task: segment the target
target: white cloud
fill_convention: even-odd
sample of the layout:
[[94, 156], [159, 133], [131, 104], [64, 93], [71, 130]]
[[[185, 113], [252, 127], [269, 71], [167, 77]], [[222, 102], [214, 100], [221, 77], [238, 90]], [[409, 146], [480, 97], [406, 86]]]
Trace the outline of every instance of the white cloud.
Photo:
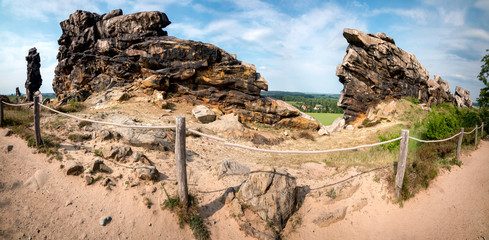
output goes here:
[[428, 14], [425, 9], [418, 8], [410, 9], [388, 8], [382, 8], [380, 9], [374, 9], [369, 13], [366, 15], [377, 16], [375, 15], [389, 14], [393, 14], [408, 18], [418, 23], [423, 24], [427, 22]]
[[52, 17], [60, 17], [64, 19], [71, 13], [78, 9], [82, 9], [90, 11], [100, 12], [98, 5], [94, 0], [81, 1], [75, 0], [52, 0], [48, 1], [32, 0], [2, 0], [1, 7], [2, 5], [2, 11], [7, 12], [14, 16], [18, 18], [25, 19], [34, 19], [46, 22]]
[[475, 4], [476, 7], [489, 12], [489, 1], [485, 0], [478, 0]]
[[454, 9], [448, 10], [444, 8], [439, 8], [440, 15], [443, 20], [444, 23], [455, 26], [460, 26], [464, 25], [464, 21], [466, 12], [466, 8], [460, 9]]

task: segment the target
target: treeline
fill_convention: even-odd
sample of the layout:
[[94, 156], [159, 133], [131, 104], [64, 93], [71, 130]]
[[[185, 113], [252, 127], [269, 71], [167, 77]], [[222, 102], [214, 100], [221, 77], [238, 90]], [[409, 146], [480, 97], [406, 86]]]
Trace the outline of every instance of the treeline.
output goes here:
[[304, 96], [280, 95], [267, 95], [274, 98], [285, 101], [302, 111], [308, 113], [314, 112], [319, 113], [343, 113], [343, 110], [337, 106], [338, 98], [332, 96], [322, 97], [316, 97], [308, 95]]

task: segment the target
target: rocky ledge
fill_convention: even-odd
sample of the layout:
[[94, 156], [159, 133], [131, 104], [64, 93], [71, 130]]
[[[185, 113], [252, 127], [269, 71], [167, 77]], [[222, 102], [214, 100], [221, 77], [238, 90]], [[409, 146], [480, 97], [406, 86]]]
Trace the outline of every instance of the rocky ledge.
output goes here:
[[[433, 80], [429, 77], [429, 73], [418, 61], [414, 55], [401, 49], [395, 45], [394, 39], [383, 33], [367, 34], [355, 29], [344, 29], [343, 34], [349, 44], [346, 50], [347, 53], [342, 62], [337, 68], [336, 73], [344, 87], [338, 106], [344, 109], [344, 118], [347, 124], [359, 124], [365, 119], [368, 112], [374, 111], [377, 105], [406, 97], [412, 97], [417, 98], [419, 103], [428, 105], [446, 102], [454, 102], [448, 83], [440, 77], [435, 75]], [[472, 106], [465, 97], [455, 97], [460, 106]], [[457, 90], [457, 94], [467, 96], [465, 91]]]
[[120, 9], [101, 15], [90, 12], [78, 10], [61, 23], [62, 35], [58, 41], [60, 46], [57, 58], [59, 62], [56, 68], [53, 88], [61, 104], [71, 100], [83, 101], [93, 94], [103, 92], [115, 87], [130, 86], [133, 90], [149, 96], [159, 95], [166, 99], [188, 95], [217, 106], [224, 113], [237, 113], [241, 122], [255, 122], [299, 128], [319, 128], [319, 123], [301, 115], [299, 110], [282, 101], [260, 96], [261, 90], [268, 90], [268, 83], [256, 70], [255, 65], [239, 61], [236, 57], [213, 45], [190, 40], [184, 40], [169, 36], [163, 29], [171, 23], [164, 12], [142, 12], [124, 15]]

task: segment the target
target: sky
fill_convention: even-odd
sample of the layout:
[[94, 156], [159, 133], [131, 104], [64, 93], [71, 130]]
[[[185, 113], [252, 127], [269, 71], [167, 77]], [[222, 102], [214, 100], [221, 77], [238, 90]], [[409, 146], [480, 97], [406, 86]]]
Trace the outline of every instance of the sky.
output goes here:
[[273, 1], [257, 0], [136, 0], [0, 0], [0, 94], [15, 93], [15, 86], [25, 93], [26, 65], [25, 57], [31, 47], [36, 47], [41, 57], [42, 92], [53, 93], [52, 86], [58, 48], [57, 40], [61, 35], [60, 23], [77, 9], [91, 11], [101, 14], [120, 8], [126, 14], [142, 11], [163, 11], [173, 23], [165, 29], [169, 35], [184, 39], [190, 39], [213, 44], [230, 53], [237, 54], [239, 60], [253, 64], [268, 82], [270, 90], [339, 94], [343, 87], [335, 74], [336, 66], [341, 63], [348, 45], [342, 34], [343, 28], [355, 28], [367, 33], [383, 32], [394, 38], [397, 46], [415, 55], [420, 63], [429, 71], [431, 77], [439, 75], [448, 82], [453, 93], [456, 86], [462, 86], [470, 91], [472, 99], [476, 100], [483, 85], [477, 78], [481, 68], [481, 59], [489, 48], [489, 0], [429, 0], [417, 1], [401, 0], [381, 1], [341, 0], [331, 1], [309, 0], [277, 0]]

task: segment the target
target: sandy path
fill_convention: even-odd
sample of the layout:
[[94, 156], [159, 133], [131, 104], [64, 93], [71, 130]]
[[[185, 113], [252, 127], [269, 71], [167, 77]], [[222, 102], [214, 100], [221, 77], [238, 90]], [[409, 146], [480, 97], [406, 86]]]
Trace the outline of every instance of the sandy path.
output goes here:
[[479, 149], [462, 158], [463, 164], [461, 168], [453, 167], [451, 172], [445, 172], [434, 181], [427, 190], [421, 192], [415, 198], [405, 202], [403, 208], [374, 196], [369, 198], [369, 204], [360, 211], [349, 213], [344, 220], [334, 223], [327, 227], [321, 228], [314, 224], [307, 224], [310, 220], [305, 215], [304, 220], [306, 224], [287, 237], [291, 239], [321, 239], [326, 236], [330, 239], [489, 239], [489, 141], [485, 140], [481, 144]]
[[[167, 211], [161, 211], [157, 205], [166, 198], [160, 188], [154, 193], [147, 191], [154, 186], [149, 183], [133, 188], [127, 188], [120, 182], [110, 191], [99, 185], [86, 186], [82, 178], [65, 175], [59, 168], [59, 162], [49, 163], [44, 154], [32, 154], [33, 149], [27, 147], [25, 141], [15, 137], [4, 137], [6, 129], [0, 129], [0, 239], [91, 239], [193, 239], [188, 228], [180, 229], [174, 216]], [[381, 183], [372, 181], [374, 173], [356, 178], [351, 184], [361, 184], [360, 189], [350, 198], [339, 200], [333, 204], [324, 201], [324, 194], [321, 198], [308, 197], [299, 213], [302, 217], [302, 223], [293, 232], [286, 232], [285, 239], [478, 239], [489, 239], [489, 142], [483, 140], [479, 149], [468, 156], [463, 156], [462, 168], [454, 167], [451, 172], [445, 172], [432, 183], [429, 189], [420, 193], [413, 199], [406, 202], [402, 208], [386, 199], [387, 194]], [[226, 207], [217, 207], [207, 219], [213, 239], [241, 239], [245, 238], [238, 225], [229, 215]], [[348, 213], [345, 219], [325, 227], [320, 227], [312, 222], [319, 214], [345, 206], [349, 207]], [[37, 190], [23, 184], [37, 173], [40, 177], [47, 176], [45, 183]], [[303, 165], [300, 171], [323, 172], [317, 163], [309, 163]], [[358, 211], [350, 210], [358, 199], [367, 199], [369, 203]], [[105, 227], [99, 226], [99, 219], [109, 214], [114, 220]], [[150, 210], [142, 204], [143, 196], [149, 196], [155, 204]], [[205, 197], [203, 204], [216, 199], [220, 193]], [[4, 150], [9, 144], [14, 146], [11, 152], [5, 153]]]
[[[81, 177], [67, 176], [61, 171], [59, 162], [49, 163], [47, 157], [43, 154], [32, 154], [33, 149], [28, 147], [24, 141], [16, 137], [4, 137], [6, 130], [0, 128], [0, 160], [1, 164], [0, 173], [0, 239], [65, 239], [189, 239], [193, 237], [189, 229], [181, 229], [178, 225], [175, 217], [167, 211], [160, 210], [158, 205], [163, 200], [164, 196], [160, 188], [150, 196], [155, 204], [150, 210], [143, 205], [141, 193], [151, 186], [143, 186], [127, 189], [120, 183], [110, 191], [98, 184], [87, 186]], [[41, 179], [45, 177], [45, 183], [37, 191], [31, 186], [23, 185], [30, 177], [37, 174]], [[99, 225], [99, 219], [105, 216], [112, 216], [112, 221], [105, 227]], [[6, 154], [3, 150], [9, 145], [13, 145], [12, 151]]]

